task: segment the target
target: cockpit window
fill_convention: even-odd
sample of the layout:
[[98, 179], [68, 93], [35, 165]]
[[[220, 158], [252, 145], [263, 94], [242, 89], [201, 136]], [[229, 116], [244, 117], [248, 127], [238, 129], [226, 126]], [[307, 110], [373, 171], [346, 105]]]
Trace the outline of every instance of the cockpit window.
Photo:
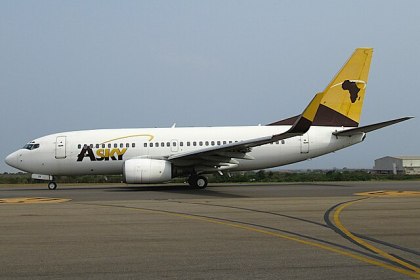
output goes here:
[[23, 148], [25, 149], [32, 150], [36, 149], [40, 147], [40, 144], [30, 143], [26, 144]]

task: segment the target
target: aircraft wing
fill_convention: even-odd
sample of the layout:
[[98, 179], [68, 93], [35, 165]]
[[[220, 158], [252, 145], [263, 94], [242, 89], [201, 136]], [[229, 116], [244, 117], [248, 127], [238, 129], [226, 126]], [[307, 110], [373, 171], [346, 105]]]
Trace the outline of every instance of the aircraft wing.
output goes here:
[[350, 136], [362, 133], [366, 133], [395, 124], [404, 121], [414, 118], [415, 117], [402, 117], [404, 118], [400, 118], [383, 122], [378, 123], [360, 127], [345, 130], [341, 131], [334, 132], [333, 135], [338, 136]]
[[185, 166], [194, 165], [201, 165], [199, 164], [214, 166], [231, 166], [231, 164], [236, 164], [234, 158], [243, 159], [253, 159], [252, 157], [246, 154], [254, 147], [301, 135], [305, 133], [310, 129], [321, 100], [322, 98], [322, 93], [318, 93], [312, 100], [301, 115], [296, 120], [289, 130], [282, 133], [245, 140], [219, 146], [213, 146], [194, 151], [174, 154], [168, 157], [168, 160], [177, 164]]
[[293, 137], [304, 133], [292, 133], [286, 132], [280, 134], [241, 141], [223, 145], [210, 147], [190, 152], [180, 153], [175, 154], [168, 157], [168, 160], [173, 161], [179, 159], [184, 159], [201, 158], [214, 155], [219, 156], [224, 156], [232, 158], [236, 158], [253, 159], [245, 154], [250, 151], [251, 148], [262, 145]]

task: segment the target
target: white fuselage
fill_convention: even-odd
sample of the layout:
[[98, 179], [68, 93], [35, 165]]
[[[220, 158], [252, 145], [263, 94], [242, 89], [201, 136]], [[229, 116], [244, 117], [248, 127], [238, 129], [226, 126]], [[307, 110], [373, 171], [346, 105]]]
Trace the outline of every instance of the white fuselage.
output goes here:
[[[21, 149], [8, 156], [6, 160], [8, 164], [24, 171], [32, 173], [54, 175], [116, 174], [122, 174], [124, 161], [138, 157], [147, 157], [159, 159], [165, 159], [174, 154], [202, 149], [208, 147], [239, 141], [277, 134], [287, 131], [291, 126], [243, 126], [239, 127], [206, 127], [184, 128], [155, 128], [133, 129], [109, 129], [63, 132], [42, 137], [30, 142], [40, 145], [35, 149]], [[313, 126], [306, 134], [265, 145], [254, 147], [248, 154], [254, 159], [237, 159], [237, 165], [229, 170], [255, 170], [280, 166], [316, 157], [344, 148], [362, 141], [365, 134], [361, 133], [350, 137], [334, 137], [333, 132], [346, 129], [342, 127], [327, 127]], [[90, 151], [83, 150], [83, 147], [91, 147]]]

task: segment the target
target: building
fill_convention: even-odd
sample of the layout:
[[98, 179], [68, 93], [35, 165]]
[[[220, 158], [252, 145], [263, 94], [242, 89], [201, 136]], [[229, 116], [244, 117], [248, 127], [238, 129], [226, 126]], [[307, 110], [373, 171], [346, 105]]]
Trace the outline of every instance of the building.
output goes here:
[[375, 160], [374, 170], [376, 173], [387, 174], [399, 174], [416, 175], [420, 174], [420, 156], [401, 156], [395, 157], [387, 156]]

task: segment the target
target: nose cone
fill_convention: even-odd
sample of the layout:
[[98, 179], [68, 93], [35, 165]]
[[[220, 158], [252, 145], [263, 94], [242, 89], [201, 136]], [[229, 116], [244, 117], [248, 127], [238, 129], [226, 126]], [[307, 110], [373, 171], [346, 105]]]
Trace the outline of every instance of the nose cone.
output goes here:
[[17, 167], [17, 153], [15, 152], [13, 153], [12, 153], [5, 158], [5, 163], [12, 167], [18, 168]]

